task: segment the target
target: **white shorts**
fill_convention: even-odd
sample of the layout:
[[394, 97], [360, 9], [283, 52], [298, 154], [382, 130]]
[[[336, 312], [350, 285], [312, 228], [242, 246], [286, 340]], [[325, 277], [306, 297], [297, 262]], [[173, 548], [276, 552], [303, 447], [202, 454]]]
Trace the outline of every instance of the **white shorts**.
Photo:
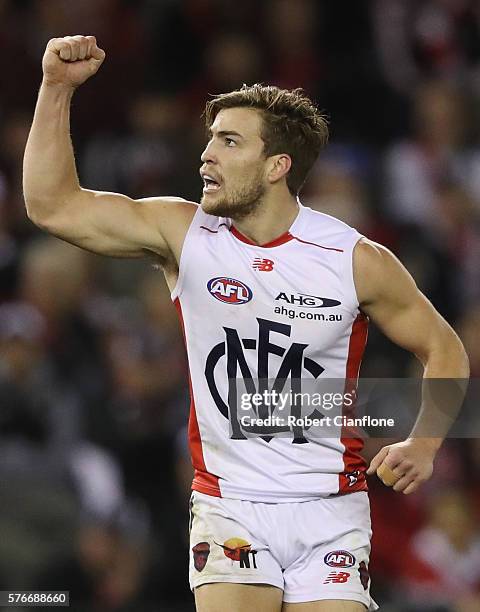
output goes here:
[[371, 530], [369, 501], [367, 492], [362, 492], [310, 501], [290, 503], [264, 503], [214, 497], [194, 491], [191, 498], [190, 545], [190, 586], [192, 590], [202, 584], [218, 582], [243, 583], [261, 583], [276, 586], [284, 591], [283, 601], [293, 603], [331, 599], [359, 601], [370, 611], [379, 609], [369, 594], [370, 581], [368, 571]]

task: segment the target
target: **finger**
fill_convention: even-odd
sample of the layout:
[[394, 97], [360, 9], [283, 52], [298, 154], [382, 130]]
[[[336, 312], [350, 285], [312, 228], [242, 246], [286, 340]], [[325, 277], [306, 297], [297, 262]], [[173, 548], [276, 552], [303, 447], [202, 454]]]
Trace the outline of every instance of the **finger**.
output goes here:
[[403, 471], [399, 468], [401, 468], [402, 462], [403, 464], [404, 459], [398, 449], [394, 448], [395, 449], [390, 449], [390, 451], [385, 458], [384, 463], [392, 470], [400, 469], [400, 470], [398, 475], [403, 475]]
[[409, 484], [403, 491], [403, 494], [407, 495], [412, 493], [416, 491], [419, 487], [421, 483], [421, 481], [417, 480], [415, 480]]
[[406, 489], [411, 483], [415, 482], [417, 475], [412, 469], [397, 480], [393, 487], [393, 491], [400, 492]]
[[367, 472], [368, 475], [375, 473], [377, 469], [381, 464], [383, 462], [389, 451], [389, 447], [387, 446], [382, 448], [372, 460], [368, 469]]
[[56, 53], [59, 54], [61, 49], [67, 46], [67, 44], [65, 38], [54, 38], [50, 39], [47, 45], [47, 49]]
[[72, 54], [71, 53], [72, 50], [70, 45], [68, 43], [60, 46], [60, 48], [58, 54], [61, 59], [65, 61], [71, 61]]
[[85, 40], [85, 42], [80, 43], [78, 57], [79, 60], [84, 60], [87, 58], [88, 50], [88, 44]]
[[384, 461], [377, 470], [377, 475], [382, 481], [386, 486], [392, 486], [401, 478], [402, 474], [394, 472]]
[[94, 36], [88, 36], [86, 37], [88, 44], [88, 46], [87, 57], [91, 58], [92, 57], [93, 49], [97, 46], [96, 39]]
[[79, 35], [72, 37], [75, 42], [75, 59], [84, 60], [87, 56], [89, 44], [87, 37]]
[[97, 61], [101, 62], [105, 59], [105, 55], [106, 55], [104, 50], [95, 45], [92, 49], [91, 52], [91, 57]]

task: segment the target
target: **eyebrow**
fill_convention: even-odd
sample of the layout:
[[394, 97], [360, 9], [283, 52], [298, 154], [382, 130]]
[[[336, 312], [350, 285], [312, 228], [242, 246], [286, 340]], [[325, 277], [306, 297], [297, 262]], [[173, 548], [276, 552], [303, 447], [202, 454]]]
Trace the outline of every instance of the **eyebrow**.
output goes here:
[[[244, 137], [239, 133], [233, 130], [224, 130], [216, 132], [216, 135], [220, 137], [233, 136], [240, 137], [238, 138], [244, 139]], [[208, 131], [208, 133], [211, 137], [213, 134], [213, 132], [211, 128]]]

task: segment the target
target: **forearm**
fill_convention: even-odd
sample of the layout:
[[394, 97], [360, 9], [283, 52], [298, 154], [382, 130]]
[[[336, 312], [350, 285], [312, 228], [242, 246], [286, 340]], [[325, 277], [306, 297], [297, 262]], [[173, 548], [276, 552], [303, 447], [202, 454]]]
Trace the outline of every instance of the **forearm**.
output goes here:
[[446, 336], [430, 353], [424, 364], [424, 374], [422, 388], [422, 405], [416, 422], [410, 434], [410, 438], [421, 439], [435, 450], [439, 448], [459, 414], [467, 388], [469, 375], [469, 361], [462, 344], [456, 335], [451, 331]]
[[62, 85], [51, 85], [44, 82], [40, 89], [34, 117], [26, 147], [24, 159], [23, 189], [28, 216], [36, 222], [42, 223], [58, 210], [71, 194], [80, 189], [70, 135], [70, 103], [74, 91], [73, 87]]

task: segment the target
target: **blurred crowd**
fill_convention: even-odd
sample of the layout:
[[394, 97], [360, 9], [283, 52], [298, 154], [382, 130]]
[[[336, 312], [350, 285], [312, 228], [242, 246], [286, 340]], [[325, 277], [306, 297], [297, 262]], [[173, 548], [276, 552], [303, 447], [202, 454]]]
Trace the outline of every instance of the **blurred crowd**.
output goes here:
[[[256, 82], [304, 88], [330, 116], [331, 142], [314, 167], [302, 195], [302, 203], [346, 221], [399, 256], [428, 297], [462, 337], [471, 361], [472, 376], [480, 376], [480, 6], [477, 0], [241, 0], [0, 0], [0, 569], [0, 589], [69, 589], [78, 610], [183, 612], [193, 609], [187, 581], [188, 505], [191, 470], [186, 433], [188, 417], [187, 366], [178, 321], [161, 273], [147, 261], [103, 259], [42, 234], [26, 217], [22, 195], [22, 157], [40, 81], [42, 52], [49, 38], [72, 34], [94, 34], [108, 55], [98, 75], [77, 91], [72, 108], [72, 134], [82, 186], [125, 193], [133, 197], [177, 195], [198, 201], [202, 191], [198, 173], [205, 136], [201, 116], [207, 96]], [[480, 608], [480, 440], [448, 440], [439, 453], [434, 477], [415, 496], [399, 496], [372, 479], [371, 496], [374, 529], [372, 558], [373, 594], [386, 612], [472, 612]], [[422, 375], [415, 359], [383, 338], [372, 325], [362, 376], [397, 377]]]

